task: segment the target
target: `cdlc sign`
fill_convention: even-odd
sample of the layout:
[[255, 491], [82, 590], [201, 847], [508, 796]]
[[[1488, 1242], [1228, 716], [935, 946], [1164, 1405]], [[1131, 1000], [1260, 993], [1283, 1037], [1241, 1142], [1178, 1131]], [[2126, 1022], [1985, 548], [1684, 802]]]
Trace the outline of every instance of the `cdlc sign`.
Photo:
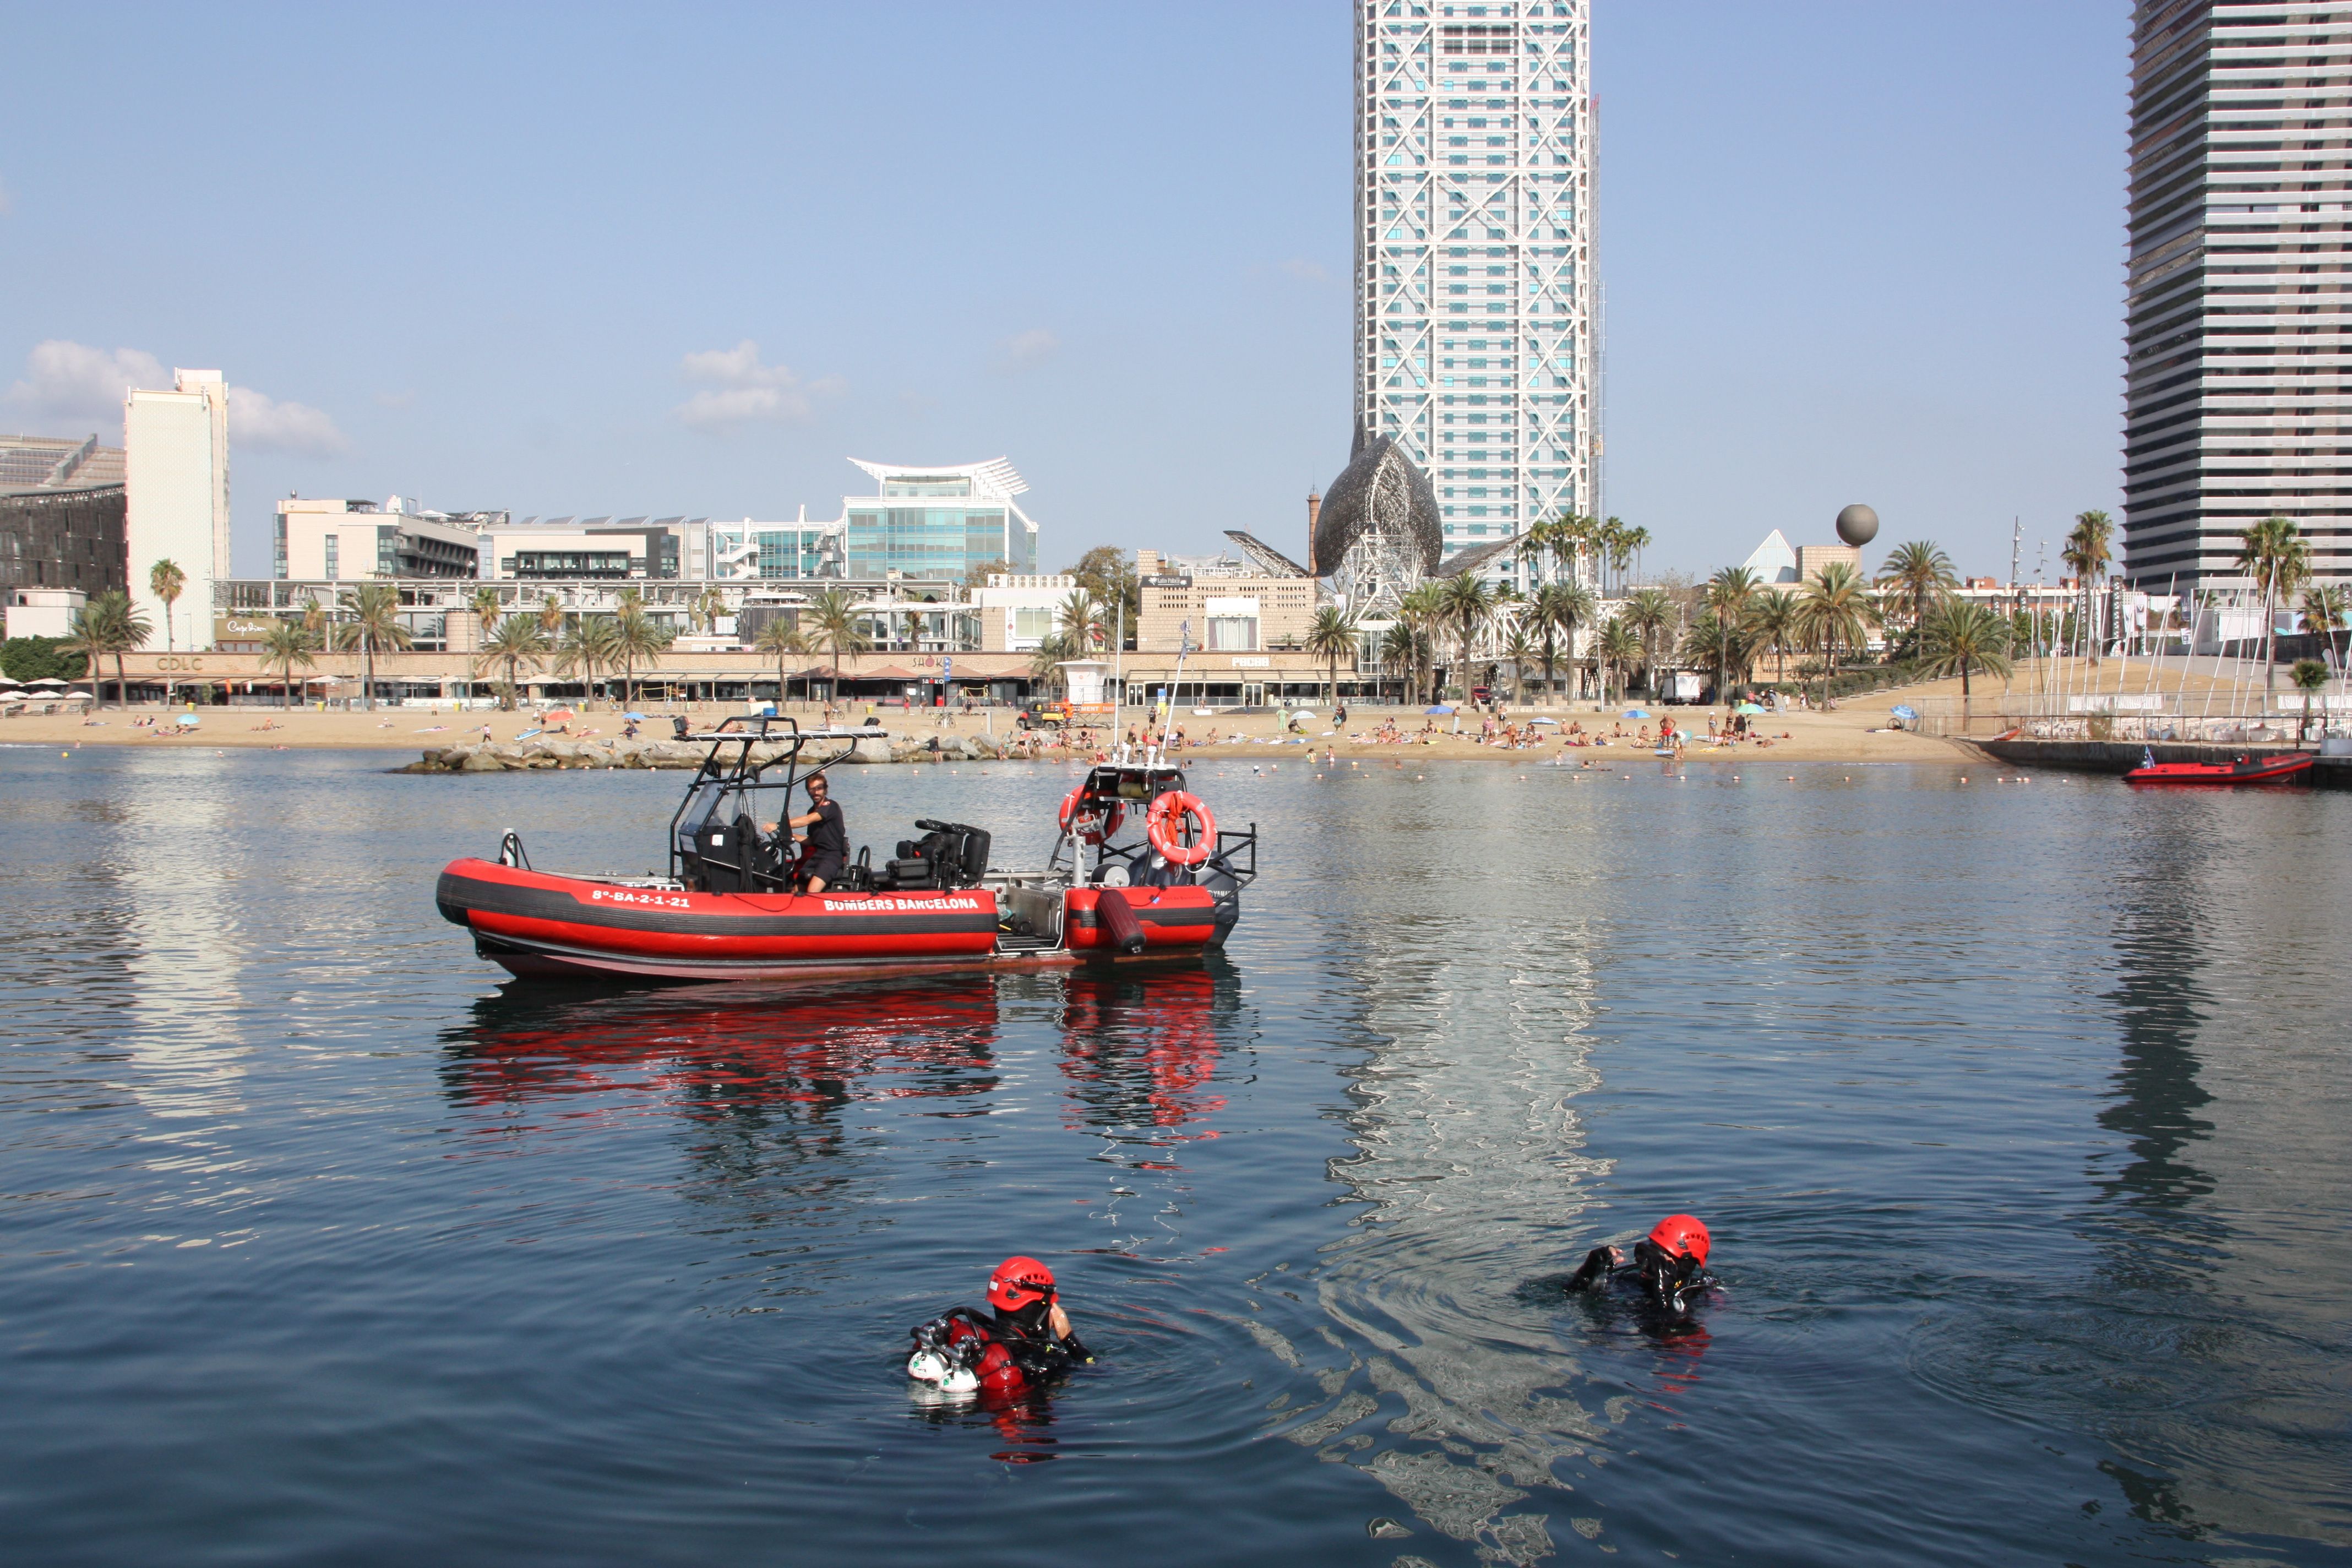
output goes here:
[[201, 658], [194, 656], [175, 656], [166, 655], [157, 658], [157, 669], [163, 671], [200, 672], [203, 667]]

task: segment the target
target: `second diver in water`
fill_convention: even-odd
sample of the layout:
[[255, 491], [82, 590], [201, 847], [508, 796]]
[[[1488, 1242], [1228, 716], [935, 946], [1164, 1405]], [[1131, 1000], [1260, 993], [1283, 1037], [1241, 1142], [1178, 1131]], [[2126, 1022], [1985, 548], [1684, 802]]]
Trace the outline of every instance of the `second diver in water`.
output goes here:
[[1621, 1294], [1639, 1300], [1643, 1305], [1677, 1320], [1687, 1318], [1691, 1305], [1719, 1280], [1705, 1268], [1711, 1244], [1706, 1225], [1692, 1215], [1676, 1214], [1661, 1220], [1646, 1237], [1635, 1243], [1631, 1253], [1613, 1245], [1593, 1248], [1565, 1286], [1566, 1291]]
[[908, 1376], [949, 1393], [1008, 1397], [1034, 1389], [1073, 1366], [1094, 1359], [1076, 1335], [1059, 1301], [1055, 1279], [1045, 1264], [1017, 1255], [1000, 1265], [989, 1282], [987, 1296], [993, 1318], [961, 1306], [913, 1330], [914, 1348], [907, 1366]]

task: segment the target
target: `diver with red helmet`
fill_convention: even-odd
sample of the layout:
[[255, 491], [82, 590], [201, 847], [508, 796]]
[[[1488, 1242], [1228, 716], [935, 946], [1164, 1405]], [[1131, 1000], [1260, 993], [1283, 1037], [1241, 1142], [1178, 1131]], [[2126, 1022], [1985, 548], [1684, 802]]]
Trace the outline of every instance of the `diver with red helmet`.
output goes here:
[[1059, 1300], [1055, 1277], [1045, 1264], [1026, 1256], [1014, 1256], [999, 1266], [991, 1278], [986, 1293], [992, 1318], [961, 1306], [911, 1331], [915, 1343], [906, 1369], [909, 1377], [952, 1394], [977, 1393], [984, 1397], [1004, 1398], [1028, 1392], [1078, 1363], [1093, 1362], [1092, 1354], [1078, 1339]]
[[1687, 1317], [1691, 1304], [1706, 1289], [1720, 1283], [1705, 1267], [1712, 1242], [1706, 1226], [1693, 1215], [1675, 1213], [1660, 1221], [1645, 1237], [1635, 1243], [1630, 1255], [1622, 1248], [1610, 1244], [1591, 1249], [1564, 1289], [1570, 1293], [1608, 1291], [1637, 1296], [1643, 1303], [1678, 1318]]

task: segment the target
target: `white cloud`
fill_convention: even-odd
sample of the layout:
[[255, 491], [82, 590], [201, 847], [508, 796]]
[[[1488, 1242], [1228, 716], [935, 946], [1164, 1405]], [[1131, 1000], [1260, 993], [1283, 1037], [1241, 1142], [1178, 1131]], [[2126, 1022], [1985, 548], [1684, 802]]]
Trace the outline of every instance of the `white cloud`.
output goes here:
[[1056, 353], [1060, 346], [1057, 335], [1048, 329], [1034, 328], [1010, 337], [1001, 345], [1006, 363], [1013, 369], [1028, 369], [1043, 363]]
[[[171, 389], [174, 380], [156, 356], [135, 349], [102, 350], [66, 340], [47, 340], [37, 344], [27, 355], [25, 377], [13, 384], [0, 401], [37, 417], [110, 421], [119, 429], [124, 396], [129, 389]], [[230, 443], [262, 449], [316, 456], [345, 452], [351, 444], [325, 412], [299, 403], [279, 402], [247, 387], [230, 388]]]
[[27, 355], [25, 378], [10, 386], [5, 400], [34, 415], [63, 418], [111, 419], [119, 424], [125, 393], [131, 387], [169, 387], [173, 383], [156, 357], [137, 350], [119, 349], [110, 352], [64, 340], [47, 340], [36, 344]]
[[731, 349], [691, 353], [682, 357], [678, 372], [683, 380], [704, 387], [674, 411], [680, 421], [704, 429], [723, 430], [752, 423], [803, 422], [813, 416], [811, 395], [838, 395], [845, 384], [833, 376], [804, 384], [786, 366], [763, 363], [756, 342], [747, 338]]
[[231, 448], [241, 445], [259, 449], [310, 456], [331, 456], [349, 450], [351, 444], [326, 412], [299, 403], [278, 401], [250, 388], [232, 385], [229, 391], [229, 429]]

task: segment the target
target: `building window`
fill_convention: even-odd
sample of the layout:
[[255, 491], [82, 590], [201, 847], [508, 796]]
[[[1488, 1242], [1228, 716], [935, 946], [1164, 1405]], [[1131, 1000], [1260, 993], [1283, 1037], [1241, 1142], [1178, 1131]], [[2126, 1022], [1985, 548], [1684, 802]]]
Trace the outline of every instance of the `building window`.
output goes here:
[[1208, 649], [1214, 651], [1251, 652], [1256, 650], [1258, 621], [1255, 617], [1218, 616], [1208, 618]]
[[323, 574], [326, 580], [331, 582], [339, 580], [339, 550], [340, 539], [338, 535], [331, 533], [324, 537], [324, 558]]

